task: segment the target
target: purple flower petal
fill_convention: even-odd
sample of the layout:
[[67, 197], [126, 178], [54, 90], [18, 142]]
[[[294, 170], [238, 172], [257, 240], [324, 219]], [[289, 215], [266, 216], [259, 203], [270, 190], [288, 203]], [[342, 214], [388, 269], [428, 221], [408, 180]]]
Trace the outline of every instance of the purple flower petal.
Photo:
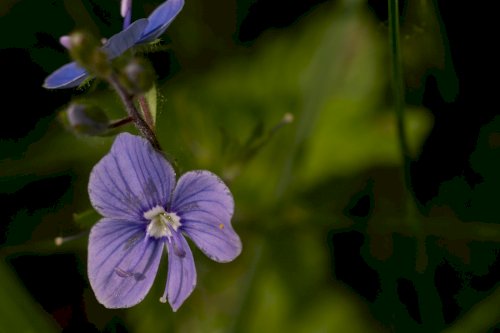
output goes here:
[[91, 172], [88, 189], [91, 202], [94, 208], [105, 217], [121, 219], [127, 219], [139, 222], [145, 220], [143, 214], [155, 206], [165, 206], [169, 200], [175, 184], [175, 175], [174, 170], [161, 154], [154, 150], [149, 142], [141, 137], [132, 135], [128, 133], [123, 133], [117, 136], [110, 152], [98, 162]]
[[53, 89], [70, 88], [75, 87], [81, 84], [88, 76], [87, 72], [82, 68], [75, 63], [76, 62], [71, 62], [59, 68], [46, 78], [43, 87], [49, 89]]
[[[168, 251], [168, 274], [165, 293], [174, 312], [180, 307], [193, 290], [196, 285], [196, 270], [192, 253], [186, 240], [182, 235], [177, 234], [177, 235], [166, 242]], [[166, 302], [165, 295], [161, 299], [162, 302]]]
[[131, 24], [124, 30], [114, 35], [104, 44], [102, 48], [108, 55], [110, 59], [116, 58], [117, 57], [136, 44], [143, 33], [143, 32], [148, 25], [148, 19], [139, 19]]
[[242, 246], [241, 241], [231, 225], [231, 218], [233, 214], [234, 206], [233, 198], [227, 186], [215, 175], [207, 171], [193, 171], [185, 174], [180, 178], [174, 192], [171, 210], [177, 213], [181, 219], [181, 230], [194, 241], [197, 246], [210, 258], [219, 262], [227, 262], [232, 260], [241, 253]]
[[121, 0], [121, 4], [120, 11], [121, 16], [124, 18], [128, 15], [129, 12], [131, 12], [132, 4], [132, 0]]
[[[120, 55], [128, 49], [135, 45], [138, 40], [141, 36], [148, 23], [148, 19], [140, 19], [133, 23], [126, 29], [111, 37], [102, 48], [108, 55], [112, 59]], [[81, 84], [88, 76], [87, 71], [74, 62], [71, 62], [59, 68], [46, 78], [43, 87], [49, 89], [58, 89], [75, 87]]]
[[99, 302], [109, 308], [117, 308], [130, 307], [138, 303], [144, 298], [151, 287], [155, 278], [164, 246], [164, 242], [146, 236], [143, 226], [132, 221], [107, 219], [102, 219], [91, 229], [88, 247], [88, 275], [93, 290]]
[[167, 1], [155, 9], [152, 13], [148, 18], [149, 23], [142, 35], [138, 43], [144, 43], [152, 41], [158, 38], [162, 34], [163, 34], [168, 27], [181, 10], [184, 4], [184, 0], [167, 0]]

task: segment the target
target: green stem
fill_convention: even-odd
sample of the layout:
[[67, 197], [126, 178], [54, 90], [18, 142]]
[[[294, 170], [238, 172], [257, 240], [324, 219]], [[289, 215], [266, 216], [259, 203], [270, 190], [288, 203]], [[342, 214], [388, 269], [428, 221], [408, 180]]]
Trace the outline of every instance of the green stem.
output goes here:
[[150, 110], [149, 105], [146, 99], [143, 95], [142, 95], [137, 98], [143, 112], [144, 118], [146, 122], [150, 127], [154, 129], [155, 127], [153, 117]]
[[173, 167], [175, 172], [178, 173], [179, 169], [177, 164], [174, 158], [162, 150], [154, 130], [144, 119], [139, 111], [135, 105], [133, 100], [133, 96], [127, 92], [125, 88], [120, 83], [115, 74], [111, 74], [107, 79], [108, 83], [114, 88], [123, 103], [128, 114], [141, 134], [151, 143], [153, 147], [163, 155]]
[[126, 109], [128, 114], [132, 119], [140, 133], [151, 143], [153, 147], [159, 151], [161, 151], [161, 148], [156, 136], [152, 129], [149, 126], [142, 117], [140, 113], [137, 109], [133, 102], [133, 96], [128, 93], [122, 86], [116, 77], [113, 74], [108, 77], [108, 81], [115, 90], [119, 96], [123, 103]]
[[[406, 223], [412, 232], [416, 240], [416, 247], [415, 270], [421, 274], [425, 273], [428, 268], [428, 258], [426, 248], [426, 236], [418, 216], [417, 204], [418, 203], [412, 188], [410, 169], [411, 159], [407, 139], [405, 125], [405, 94], [400, 46], [399, 15], [398, 0], [388, 0], [389, 32], [389, 37], [391, 61], [391, 79], [394, 103], [394, 108], [397, 120], [397, 129], [403, 165], [404, 181], [406, 191], [405, 195]], [[424, 296], [435, 291], [424, 279], [424, 283], [419, 283], [416, 287], [420, 292], [420, 300], [426, 303], [423, 307], [419, 306], [423, 324], [430, 323], [436, 319], [428, 311], [432, 307]]]
[[389, 28], [392, 74], [391, 79], [394, 102], [394, 107], [397, 119], [397, 127], [400, 146], [404, 165], [405, 179], [408, 190], [410, 180], [409, 173], [410, 155], [407, 141], [405, 128], [404, 101], [404, 88], [400, 48], [399, 37], [399, 17], [398, 0], [389, 0]]
[[421, 229], [417, 220], [417, 200], [413, 191], [411, 183], [411, 177], [410, 170], [411, 158], [406, 134], [405, 121], [405, 91], [403, 77], [403, 73], [400, 46], [399, 17], [398, 0], [388, 0], [389, 8], [389, 36], [391, 60], [391, 79], [393, 96], [394, 110], [396, 114], [397, 124], [397, 130], [403, 164], [404, 182], [406, 190], [406, 213], [408, 220], [407, 222], [414, 227], [416, 236], [421, 235]]
[[133, 122], [132, 118], [130, 116], [120, 119], [111, 121], [108, 125], [108, 128], [111, 129], [117, 128], [130, 123]]

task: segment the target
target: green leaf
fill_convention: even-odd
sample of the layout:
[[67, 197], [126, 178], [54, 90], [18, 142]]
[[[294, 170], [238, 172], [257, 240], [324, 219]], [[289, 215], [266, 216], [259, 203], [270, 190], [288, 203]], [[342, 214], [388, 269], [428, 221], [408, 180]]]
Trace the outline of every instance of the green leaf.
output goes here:
[[36, 303], [11, 271], [2, 260], [0, 263], [0, 294], [0, 332], [44, 333], [56, 332], [60, 331], [55, 323], [48, 314], [44, 311], [40, 305]]
[[325, 289], [318, 294], [313, 296], [315, 300], [308, 306], [304, 306], [300, 316], [293, 317], [291, 325], [294, 333], [323, 332], [339, 332], [360, 333], [379, 332], [380, 330], [370, 317], [366, 313], [364, 307], [356, 296], [340, 288], [333, 290]]
[[92, 208], [80, 213], [74, 213], [73, 215], [73, 219], [76, 225], [77, 224], [80, 228], [85, 229], [89, 229], [102, 217], [93, 209]]
[[157, 95], [158, 97], [156, 84], [153, 84], [152, 88], [144, 95], [149, 106], [149, 109], [153, 120], [153, 124], [156, 124], [157, 103]]

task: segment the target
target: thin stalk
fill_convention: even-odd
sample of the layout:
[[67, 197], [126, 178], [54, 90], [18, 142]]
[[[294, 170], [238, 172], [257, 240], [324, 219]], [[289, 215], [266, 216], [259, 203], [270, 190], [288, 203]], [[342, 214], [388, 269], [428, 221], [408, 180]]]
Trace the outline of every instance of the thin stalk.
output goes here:
[[133, 96], [127, 92], [123, 86], [120, 83], [114, 74], [112, 74], [106, 79], [109, 83], [115, 90], [119, 96], [123, 103], [128, 114], [141, 134], [151, 143], [153, 147], [163, 155], [173, 167], [175, 172], [178, 173], [179, 169], [175, 159], [168, 154], [162, 150], [160, 144], [152, 127], [150, 127], [146, 121], [142, 118], [141, 114], [136, 107], [133, 101]]
[[146, 99], [143, 95], [140, 95], [137, 99], [140, 105], [143, 112], [144, 118], [146, 122], [151, 128], [155, 128], [153, 117], [150, 110], [149, 105]]
[[54, 238], [54, 242], [56, 246], [60, 246], [68, 242], [79, 239], [85, 236], [87, 236], [89, 235], [89, 231], [87, 230], [71, 236], [62, 237], [62, 236]]
[[[411, 158], [406, 134], [405, 123], [405, 96], [402, 65], [400, 46], [399, 16], [398, 0], [388, 0], [389, 32], [389, 37], [391, 61], [391, 79], [394, 103], [394, 108], [397, 120], [397, 130], [404, 171], [404, 182], [406, 191], [405, 195], [406, 209], [406, 222], [411, 230], [416, 240], [416, 250], [415, 271], [421, 274], [425, 273], [429, 265], [426, 248], [426, 236], [418, 216], [417, 201], [411, 185], [411, 179], [410, 168]], [[426, 278], [421, 281], [416, 281], [416, 287], [420, 292], [420, 301], [426, 305], [420, 307], [420, 312], [423, 323], [429, 325], [435, 320], [435, 314], [432, 313], [432, 304], [426, 295], [434, 294], [435, 290], [428, 284]]]
[[419, 223], [416, 218], [417, 208], [417, 201], [412, 188], [410, 170], [411, 158], [407, 138], [405, 124], [405, 91], [404, 87], [402, 63], [400, 48], [399, 15], [398, 0], [388, 0], [389, 16], [389, 35], [391, 62], [391, 79], [393, 96], [394, 110], [396, 115], [397, 125], [397, 132], [400, 148], [403, 165], [404, 181], [406, 192], [406, 211], [409, 224], [415, 227], [416, 234], [419, 234], [420, 227], [417, 227]]
[[133, 122], [132, 118], [129, 116], [124, 118], [111, 121], [108, 125], [108, 128], [111, 129], [117, 128], [119, 127], [130, 123]]
[[114, 74], [112, 74], [108, 77], [108, 81], [115, 90], [119, 96], [123, 103], [128, 114], [132, 119], [135, 125], [141, 134], [151, 143], [153, 147], [159, 151], [161, 151], [161, 147], [157, 138], [153, 130], [145, 121], [141, 116], [140, 112], [137, 109], [133, 102], [133, 96], [126, 91], [122, 86]]
[[418, 219], [416, 217], [418, 212], [417, 205], [417, 200], [412, 189], [410, 169], [411, 159], [406, 133], [405, 122], [405, 103], [403, 74], [400, 47], [399, 17], [398, 0], [388, 0], [389, 16], [389, 36], [391, 60], [391, 79], [394, 103], [394, 110], [396, 114], [398, 139], [399, 141], [403, 165], [404, 181], [406, 192], [406, 211], [408, 219], [408, 223], [414, 227], [416, 235], [422, 234]]
[[405, 180], [408, 190], [410, 178], [409, 175], [410, 155], [406, 136], [404, 106], [404, 89], [402, 65], [399, 38], [400, 34], [399, 29], [399, 17], [398, 0], [389, 0], [389, 31], [390, 41], [391, 63], [391, 70], [392, 74], [391, 79], [394, 102], [394, 107], [397, 119], [397, 127], [399, 143], [404, 165]]

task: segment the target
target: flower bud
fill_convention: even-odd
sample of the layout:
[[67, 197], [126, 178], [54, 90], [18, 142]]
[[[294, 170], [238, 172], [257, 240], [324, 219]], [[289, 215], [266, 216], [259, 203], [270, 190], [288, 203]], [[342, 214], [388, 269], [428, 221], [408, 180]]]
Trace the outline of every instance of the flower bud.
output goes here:
[[121, 0], [121, 4], [120, 11], [121, 16], [124, 18], [126, 17], [131, 9], [132, 5], [132, 0]]
[[154, 72], [151, 66], [147, 61], [140, 59], [133, 59], [122, 69], [120, 77], [121, 82], [128, 91], [132, 94], [141, 94], [146, 92], [150, 90], [154, 83]]
[[108, 129], [109, 120], [106, 115], [99, 107], [76, 103], [72, 103], [63, 114], [62, 120], [71, 130], [78, 134], [94, 136], [105, 134]]
[[104, 51], [101, 48], [99, 41], [90, 34], [82, 31], [76, 31], [68, 36], [64, 36], [64, 40], [60, 40], [63, 45], [68, 48], [71, 56], [79, 65], [83, 67], [96, 76], [104, 77], [108, 75], [111, 69], [108, 57]]
[[69, 50], [71, 49], [71, 40], [70, 36], [66, 35], [64, 35], [59, 38], [59, 40], [60, 44], [64, 47]]
[[79, 63], [83, 65], [86, 65], [92, 57], [93, 52], [100, 47], [98, 41], [90, 34], [86, 32], [82, 31], [76, 31], [65, 37], [64, 43], [65, 41], [65, 47], [70, 51], [70, 55]]

